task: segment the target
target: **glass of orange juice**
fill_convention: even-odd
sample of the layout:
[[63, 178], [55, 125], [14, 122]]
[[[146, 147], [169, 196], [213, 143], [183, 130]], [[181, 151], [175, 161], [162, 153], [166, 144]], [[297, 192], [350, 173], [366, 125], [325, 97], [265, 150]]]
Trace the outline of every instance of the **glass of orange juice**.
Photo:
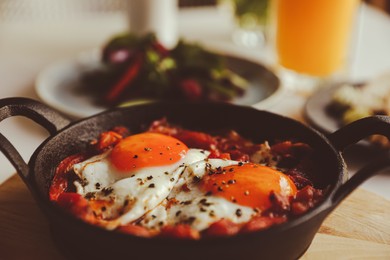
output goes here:
[[345, 71], [350, 48], [350, 41], [356, 14], [360, 0], [275, 0], [274, 13], [275, 11], [275, 45], [278, 63], [282, 67], [281, 76], [287, 87], [310, 91], [315, 89], [324, 79], [328, 79], [341, 74], [340, 72]]

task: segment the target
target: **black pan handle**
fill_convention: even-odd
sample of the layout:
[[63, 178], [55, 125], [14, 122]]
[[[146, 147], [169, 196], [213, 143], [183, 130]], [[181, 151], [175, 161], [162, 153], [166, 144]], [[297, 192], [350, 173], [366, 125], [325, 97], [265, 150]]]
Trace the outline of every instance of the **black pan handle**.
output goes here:
[[[0, 99], [0, 122], [7, 118], [14, 116], [24, 116], [32, 120], [42, 126], [52, 135], [53, 135], [70, 123], [70, 120], [64, 117], [59, 113], [37, 101], [26, 98], [7, 98], [3, 99]], [[28, 166], [14, 146], [0, 132], [0, 149], [16, 169], [19, 175], [25, 180], [28, 178]]]
[[356, 121], [350, 124], [345, 126], [333, 133], [328, 136], [328, 139], [331, 143], [337, 150], [342, 151], [349, 146], [356, 143], [361, 140], [371, 135], [377, 134], [385, 136], [390, 139], [390, 116], [371, 116]]
[[387, 151], [384, 155], [378, 158], [370, 163], [359, 170], [345, 183], [341, 185], [331, 198], [333, 207], [337, 206], [341, 201], [365, 181], [371, 177], [390, 168], [390, 155]]
[[[371, 117], [367, 117], [356, 121], [348, 125], [329, 135], [328, 139], [335, 148], [341, 152], [349, 146], [371, 135], [377, 134], [385, 136], [390, 140], [390, 116], [373, 116]], [[334, 206], [338, 204], [355, 189], [366, 180], [390, 166], [390, 154], [386, 151], [383, 155], [356, 172], [346, 183], [342, 184], [332, 197], [332, 201]]]

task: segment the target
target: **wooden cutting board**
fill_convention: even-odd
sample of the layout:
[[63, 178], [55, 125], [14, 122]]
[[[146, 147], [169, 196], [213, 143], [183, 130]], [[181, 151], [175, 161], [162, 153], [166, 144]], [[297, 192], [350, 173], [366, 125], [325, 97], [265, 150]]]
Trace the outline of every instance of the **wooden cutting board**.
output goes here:
[[[366, 259], [390, 259], [390, 201], [362, 189], [358, 189], [350, 196], [326, 219], [312, 243], [309, 249], [301, 259], [349, 259], [353, 258]], [[48, 224], [25, 186], [18, 176], [14, 176], [0, 186], [0, 259], [64, 259], [56, 249], [50, 237]]]

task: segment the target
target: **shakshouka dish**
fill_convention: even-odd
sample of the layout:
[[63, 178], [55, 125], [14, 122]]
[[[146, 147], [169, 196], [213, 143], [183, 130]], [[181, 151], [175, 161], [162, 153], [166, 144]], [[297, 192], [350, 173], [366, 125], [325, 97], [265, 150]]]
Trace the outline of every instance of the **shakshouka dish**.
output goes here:
[[314, 207], [323, 199], [326, 189], [317, 188], [309, 178], [315, 168], [312, 162], [313, 151], [309, 145], [297, 140], [269, 140], [258, 144], [246, 139], [234, 130], [227, 130], [209, 133], [190, 130], [171, 124], [165, 119], [154, 121], [143, 133], [130, 133], [128, 129], [119, 126], [100, 134], [98, 138], [90, 142], [85, 151], [67, 157], [58, 165], [49, 190], [49, 197], [52, 202], [71, 214], [89, 223], [106, 229], [143, 237], [173, 237], [187, 239], [199, 239], [209, 237], [226, 236], [262, 230], [297, 217]]

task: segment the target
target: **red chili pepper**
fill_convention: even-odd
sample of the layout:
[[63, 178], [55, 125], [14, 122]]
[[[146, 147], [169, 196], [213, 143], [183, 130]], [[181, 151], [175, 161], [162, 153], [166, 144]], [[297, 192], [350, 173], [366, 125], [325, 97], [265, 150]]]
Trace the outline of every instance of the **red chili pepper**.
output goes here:
[[287, 219], [286, 217], [276, 217], [258, 216], [260, 217], [255, 217], [243, 226], [243, 227], [240, 232], [245, 233], [247, 233], [266, 229], [275, 224], [280, 224], [288, 220]]
[[291, 153], [291, 149], [292, 145], [293, 145], [291, 141], [285, 141], [273, 145], [271, 148], [272, 153], [283, 156], [284, 155], [289, 154]]
[[205, 231], [205, 235], [210, 236], [232, 236], [236, 234], [240, 231], [240, 225], [232, 222], [232, 221], [226, 219], [222, 219], [210, 225], [208, 229]]
[[120, 96], [120, 95], [129, 85], [136, 77], [138, 74], [143, 63], [143, 58], [139, 53], [135, 58], [134, 62], [129, 66], [123, 75], [120, 79], [110, 90], [105, 99], [106, 99], [107, 102], [112, 103], [116, 102]]
[[58, 198], [57, 202], [59, 206], [67, 211], [71, 214], [85, 221], [90, 223], [94, 223], [95, 219], [96, 219], [89, 204], [88, 200], [87, 200], [81, 195], [77, 193], [63, 193], [58, 196]]
[[216, 146], [217, 142], [215, 140], [212, 136], [205, 133], [193, 131], [184, 130], [179, 132], [173, 137], [175, 137], [180, 140], [184, 143], [189, 147], [202, 149], [209, 150], [214, 150]]
[[56, 201], [60, 195], [66, 191], [68, 187], [68, 183], [70, 171], [72, 166], [84, 160], [86, 155], [82, 154], [76, 154], [65, 158], [65, 159], [61, 161], [57, 168], [49, 190], [49, 197], [51, 201]]
[[180, 225], [172, 226], [166, 226], [162, 228], [161, 232], [161, 236], [166, 237], [171, 237], [183, 239], [191, 239], [195, 240], [200, 239], [200, 233], [196, 230], [185, 224], [178, 224]]
[[100, 153], [115, 145], [121, 140], [123, 139], [122, 135], [119, 134], [119, 133], [112, 131], [108, 131], [100, 134], [98, 141], [94, 144], [95, 149]]
[[136, 225], [130, 224], [122, 226], [121, 225], [118, 229], [118, 231], [124, 233], [133, 235], [141, 237], [151, 237], [155, 234], [148, 229], [144, 227]]

